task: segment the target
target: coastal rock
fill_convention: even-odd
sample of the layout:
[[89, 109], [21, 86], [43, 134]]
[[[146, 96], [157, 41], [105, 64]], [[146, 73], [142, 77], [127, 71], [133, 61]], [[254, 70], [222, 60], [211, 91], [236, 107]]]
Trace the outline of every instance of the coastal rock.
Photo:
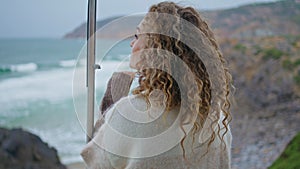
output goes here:
[[293, 100], [295, 97], [293, 89], [294, 83], [293, 85], [293, 80], [281, 67], [279, 62], [272, 60], [270, 60], [259, 66], [256, 74], [254, 74], [245, 91], [249, 94], [249, 98], [252, 102], [252, 107], [260, 108], [288, 101]]
[[9, 130], [9, 129], [0, 128], [0, 168], [3, 169], [67, 169], [60, 161], [57, 152], [54, 148], [50, 147], [37, 136], [30, 133], [21, 129], [13, 129]]

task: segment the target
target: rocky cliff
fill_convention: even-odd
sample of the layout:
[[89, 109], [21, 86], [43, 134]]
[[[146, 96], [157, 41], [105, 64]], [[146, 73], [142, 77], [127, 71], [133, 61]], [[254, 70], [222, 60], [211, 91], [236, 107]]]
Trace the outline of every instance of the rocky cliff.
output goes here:
[[25, 131], [21, 129], [14, 129], [10, 130], [2, 128], [0, 128], [0, 169], [67, 169], [60, 161], [57, 152], [54, 148], [50, 147], [37, 136]]
[[300, 45], [300, 36], [271, 36], [262, 38], [232, 39], [224, 39], [220, 41], [221, 46], [223, 53], [227, 58], [229, 67], [233, 77], [233, 83], [235, 87], [234, 97], [235, 101], [232, 105], [232, 113], [233, 119], [231, 125], [233, 135], [232, 164], [234, 169], [244, 168], [251, 169], [264, 169], [271, 165], [274, 160], [279, 156], [293, 136], [300, 131], [300, 91]]
[[[300, 31], [300, 0], [283, 0], [278, 2], [266, 3], [260, 3], [238, 7], [238, 8], [224, 10], [210, 11], [205, 11], [201, 12], [209, 22], [214, 30], [220, 38], [242, 38], [258, 36], [257, 37], [276, 35], [283, 35], [288, 34], [297, 35]], [[106, 30], [103, 34], [98, 36], [106, 38], [122, 38], [130, 32], [134, 31], [130, 25], [137, 25], [143, 17], [141, 16], [132, 16], [130, 21], [126, 22], [114, 23], [112, 29]], [[66, 38], [86, 38], [86, 23], [84, 23], [64, 36]], [[97, 29], [103, 28], [107, 24], [114, 21], [123, 16], [118, 16], [105, 19], [97, 22]]]

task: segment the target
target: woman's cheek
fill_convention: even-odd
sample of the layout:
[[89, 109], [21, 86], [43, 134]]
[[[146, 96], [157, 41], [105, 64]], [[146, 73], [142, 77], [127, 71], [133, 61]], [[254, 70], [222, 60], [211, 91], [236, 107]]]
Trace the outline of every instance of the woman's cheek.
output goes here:
[[140, 49], [140, 45], [138, 41], [134, 43], [132, 50], [132, 54], [139, 51]]
[[134, 40], [132, 47], [132, 51], [130, 61], [130, 67], [136, 69], [138, 69], [137, 64], [138, 63], [141, 61], [140, 53], [141, 51], [144, 47], [143, 40], [139, 38], [139, 40], [138, 38], [135, 42]]
[[134, 69], [137, 69], [137, 64], [140, 60], [139, 54], [137, 52], [133, 52], [130, 58], [130, 67]]

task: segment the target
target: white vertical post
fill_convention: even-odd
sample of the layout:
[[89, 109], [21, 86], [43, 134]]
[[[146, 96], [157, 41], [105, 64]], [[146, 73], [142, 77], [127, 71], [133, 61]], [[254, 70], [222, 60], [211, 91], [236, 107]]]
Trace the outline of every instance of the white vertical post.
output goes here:
[[88, 0], [88, 10], [87, 31], [87, 85], [86, 83], [88, 95], [87, 98], [87, 132], [86, 141], [88, 142], [91, 140], [93, 132], [94, 124], [94, 112], [95, 84], [95, 49], [96, 39], [95, 35], [96, 29], [96, 0]]

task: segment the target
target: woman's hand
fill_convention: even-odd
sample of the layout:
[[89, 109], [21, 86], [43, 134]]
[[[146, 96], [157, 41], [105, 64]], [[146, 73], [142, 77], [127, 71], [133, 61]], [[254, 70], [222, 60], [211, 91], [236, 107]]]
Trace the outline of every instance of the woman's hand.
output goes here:
[[115, 72], [109, 80], [104, 96], [101, 103], [100, 110], [102, 114], [113, 104], [119, 100], [123, 97], [127, 96], [129, 92], [130, 88], [130, 87], [135, 76], [135, 73], [133, 72], [125, 71], [123, 72]]
[[118, 72], [120, 73], [124, 73], [128, 75], [133, 78], [134, 78], [136, 73], [134, 72], [126, 71], [122, 71], [124, 72]]

